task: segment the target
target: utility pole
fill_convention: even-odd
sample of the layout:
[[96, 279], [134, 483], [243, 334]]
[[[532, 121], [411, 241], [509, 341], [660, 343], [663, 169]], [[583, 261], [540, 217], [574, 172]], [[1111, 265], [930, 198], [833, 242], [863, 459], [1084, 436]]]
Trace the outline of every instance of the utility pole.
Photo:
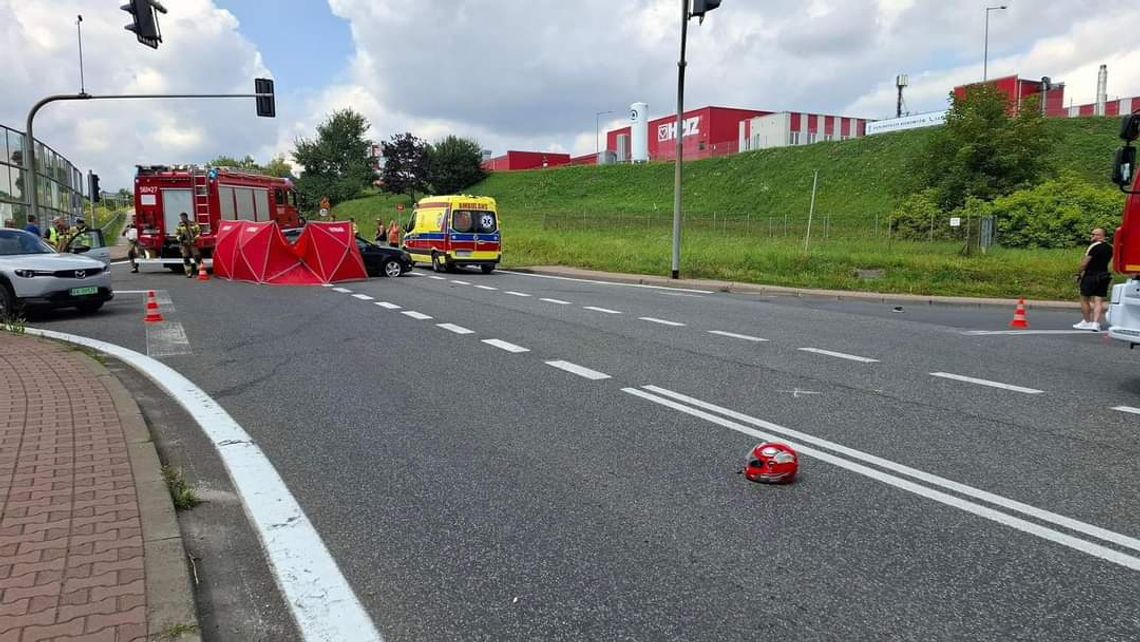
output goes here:
[[995, 11], [1004, 10], [1008, 9], [1006, 5], [1000, 5], [1002, 6], [988, 7], [985, 10], [985, 28], [984, 47], [983, 70], [983, 83], [988, 79], [988, 42], [989, 24], [990, 12]]
[[79, 59], [80, 83], [80, 94], [85, 94], [85, 89], [84, 68], [83, 61], [82, 38], [81, 26], [83, 19], [81, 14], [77, 16], [76, 26], [77, 28], [78, 51]]

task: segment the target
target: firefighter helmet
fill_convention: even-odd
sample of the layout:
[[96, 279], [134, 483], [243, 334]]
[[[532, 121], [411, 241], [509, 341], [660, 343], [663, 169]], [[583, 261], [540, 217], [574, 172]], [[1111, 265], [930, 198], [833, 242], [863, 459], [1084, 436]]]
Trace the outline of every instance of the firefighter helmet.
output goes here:
[[794, 450], [784, 444], [769, 442], [765, 442], [758, 445], [750, 451], [745, 469], [745, 475], [750, 481], [766, 483], [788, 483], [793, 481], [798, 471], [798, 457]]

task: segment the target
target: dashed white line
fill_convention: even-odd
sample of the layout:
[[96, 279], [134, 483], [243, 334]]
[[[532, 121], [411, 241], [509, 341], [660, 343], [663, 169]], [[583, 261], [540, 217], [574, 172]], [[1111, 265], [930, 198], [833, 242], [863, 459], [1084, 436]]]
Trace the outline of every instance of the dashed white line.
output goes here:
[[568, 362], [560, 360], [544, 362], [548, 365], [571, 373], [590, 380], [602, 380], [611, 378], [610, 375]]
[[603, 313], [617, 315], [622, 313], [619, 311], [599, 307], [591, 306], [584, 306], [584, 309]]
[[409, 272], [404, 273], [408, 276], [419, 277], [426, 276], [422, 274], [421, 273], [409, 271]]
[[491, 286], [481, 285], [475, 285], [474, 287], [478, 289], [480, 289], [488, 291], [496, 291], [499, 289]]
[[437, 280], [448, 280], [444, 277], [443, 277], [435, 275], [428, 275], [430, 279]]
[[525, 293], [514, 291], [506, 291], [503, 293], [510, 295], [520, 297], [531, 297], [532, 295]]
[[627, 283], [570, 277], [526, 273], [509, 270], [498, 270], [504, 274], [509, 274], [534, 278], [562, 280], [610, 286], [648, 289], [701, 294], [714, 294], [713, 291], [641, 284]]
[[[327, 288], [332, 288], [335, 286], [334, 285], [330, 283], [329, 283], [322, 284], [322, 287]], [[120, 291], [116, 291], [117, 294], [122, 292]]]
[[405, 311], [400, 314], [419, 320], [426, 320], [431, 319], [434, 317], [415, 311]]
[[864, 363], [879, 363], [879, 360], [866, 357], [821, 349], [806, 347], [798, 349], [801, 351], [833, 357], [853, 361]]
[[401, 309], [401, 306], [396, 304], [384, 301], [379, 301], [374, 304], [385, 309], [392, 310], [396, 310]]
[[332, 290], [339, 293], [351, 294], [352, 290], [346, 288], [340, 287], [336, 287]]
[[1140, 408], [1124, 406], [1113, 407], [1113, 410], [1125, 413], [1140, 415]]
[[755, 342], [768, 342], [768, 339], [752, 336], [723, 331], [711, 330], [707, 332], [714, 335], [732, 338]]
[[451, 282], [458, 285], [471, 285], [471, 283], [465, 281], [452, 279]]
[[682, 327], [687, 324], [679, 322], [672, 321], [651, 317], [639, 317], [639, 319], [645, 321], [657, 324], [669, 326], [674, 327]]
[[484, 343], [511, 353], [518, 353], [529, 352], [530, 350], [526, 348], [504, 341], [497, 339], [486, 339], [481, 341]]
[[436, 326], [449, 331], [461, 335], [473, 334], [475, 331], [450, 323], [441, 323]]
[[1028, 394], [1042, 394], [1043, 390], [1040, 390], [972, 377], [942, 372], [931, 372], [931, 376], [979, 385]]
[[571, 302], [566, 301], [557, 299], [549, 298], [541, 298], [540, 301], [546, 302], [559, 305], [571, 305]]
[[353, 298], [365, 301], [370, 301], [375, 299], [369, 295], [363, 294], [352, 294]]

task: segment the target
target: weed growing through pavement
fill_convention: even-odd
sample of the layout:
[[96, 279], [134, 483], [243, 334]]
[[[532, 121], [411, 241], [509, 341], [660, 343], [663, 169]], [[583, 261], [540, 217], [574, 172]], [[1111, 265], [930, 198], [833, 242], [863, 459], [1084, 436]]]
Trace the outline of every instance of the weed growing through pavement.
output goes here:
[[22, 316], [6, 315], [0, 318], [0, 330], [17, 335], [24, 335], [26, 332], [26, 321]]
[[195, 489], [186, 482], [181, 468], [176, 468], [165, 464], [162, 468], [162, 474], [170, 492], [173, 504], [176, 510], [188, 510], [198, 505], [201, 501], [197, 495]]
[[194, 624], [179, 623], [165, 626], [155, 637], [156, 640], [164, 641], [171, 640], [177, 640], [181, 638], [185, 635], [191, 635], [199, 633], [199, 627]]

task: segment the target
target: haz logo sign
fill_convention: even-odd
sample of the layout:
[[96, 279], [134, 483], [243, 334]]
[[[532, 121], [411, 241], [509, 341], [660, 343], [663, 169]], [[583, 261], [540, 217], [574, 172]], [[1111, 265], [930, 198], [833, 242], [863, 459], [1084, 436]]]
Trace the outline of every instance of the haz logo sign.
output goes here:
[[[676, 139], [676, 120], [659, 126], [657, 138], [658, 142], [664, 142]], [[684, 121], [684, 137], [689, 137], [700, 133], [700, 116], [689, 118]]]

